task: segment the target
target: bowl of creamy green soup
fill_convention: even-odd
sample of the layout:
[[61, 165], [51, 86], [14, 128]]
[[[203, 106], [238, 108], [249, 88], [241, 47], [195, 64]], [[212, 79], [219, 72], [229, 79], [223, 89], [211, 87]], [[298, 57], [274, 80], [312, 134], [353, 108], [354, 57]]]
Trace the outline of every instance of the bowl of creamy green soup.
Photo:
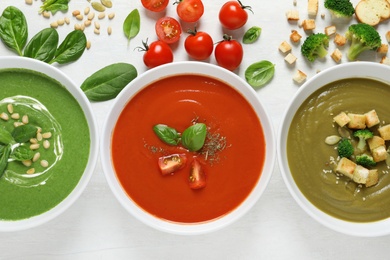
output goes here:
[[319, 73], [305, 83], [297, 92], [288, 106], [282, 120], [278, 135], [278, 159], [283, 179], [289, 191], [299, 206], [313, 218], [330, 229], [353, 236], [372, 237], [390, 234], [390, 108], [390, 67], [382, 64], [369, 62], [356, 62], [334, 66]]
[[36, 60], [18, 57], [1, 57], [0, 62], [0, 175], [0, 231], [12, 231], [26, 229], [40, 225], [58, 216], [73, 204], [83, 191], [92, 175], [98, 157], [98, 139], [97, 128], [89, 101], [71, 79], [55, 67]]

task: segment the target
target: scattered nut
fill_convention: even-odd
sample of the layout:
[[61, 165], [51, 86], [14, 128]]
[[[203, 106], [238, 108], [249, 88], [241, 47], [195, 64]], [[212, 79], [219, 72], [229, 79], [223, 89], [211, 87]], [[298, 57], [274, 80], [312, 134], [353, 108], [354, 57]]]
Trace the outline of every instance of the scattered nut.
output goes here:
[[341, 139], [341, 137], [336, 135], [331, 135], [333, 136], [329, 136], [325, 138], [325, 143], [329, 145], [334, 145], [338, 143]]

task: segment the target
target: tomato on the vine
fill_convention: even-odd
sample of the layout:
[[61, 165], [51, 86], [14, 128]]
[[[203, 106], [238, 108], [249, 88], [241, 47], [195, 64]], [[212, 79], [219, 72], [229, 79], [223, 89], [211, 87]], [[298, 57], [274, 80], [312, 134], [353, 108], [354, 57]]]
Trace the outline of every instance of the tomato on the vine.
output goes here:
[[160, 40], [168, 44], [171, 44], [177, 42], [180, 38], [182, 31], [181, 27], [178, 21], [175, 19], [171, 17], [162, 17], [156, 22], [155, 26], [155, 30], [157, 35], [159, 39]]
[[219, 14], [219, 19], [223, 27], [228, 28], [226, 29], [234, 30], [240, 28], [245, 25], [248, 19], [248, 14], [245, 9], [252, 11], [250, 6], [245, 6], [240, 2], [242, 1], [239, 0], [235, 1], [229, 1], [224, 4], [221, 8]]
[[180, 18], [181, 19], [186, 22], [195, 22], [199, 20], [203, 14], [204, 12], [204, 8], [203, 4], [201, 0], [178, 0], [178, 1], [174, 3], [177, 4], [177, 10], [176, 8], [177, 13]]
[[204, 32], [199, 32], [195, 30], [188, 31], [190, 34], [186, 39], [184, 43], [185, 48], [187, 52], [190, 57], [196, 60], [203, 60], [207, 59], [211, 55], [214, 48], [213, 41], [211, 37], [208, 33]]
[[141, 0], [141, 2], [144, 8], [145, 8], [148, 10], [155, 12], [160, 12], [164, 10], [167, 6], [169, 2], [169, 0]]
[[227, 35], [224, 35], [224, 40], [218, 43], [215, 49], [215, 57], [217, 62], [220, 66], [232, 71], [236, 69], [241, 63], [243, 56], [243, 49], [241, 43], [236, 40], [232, 39], [232, 37]]
[[158, 40], [153, 42], [149, 45], [148, 46], [147, 41], [143, 42], [143, 48], [139, 46], [138, 50], [145, 51], [143, 58], [144, 63], [147, 67], [151, 68], [156, 67], [160, 65], [173, 62], [173, 53], [169, 45], [163, 42]]

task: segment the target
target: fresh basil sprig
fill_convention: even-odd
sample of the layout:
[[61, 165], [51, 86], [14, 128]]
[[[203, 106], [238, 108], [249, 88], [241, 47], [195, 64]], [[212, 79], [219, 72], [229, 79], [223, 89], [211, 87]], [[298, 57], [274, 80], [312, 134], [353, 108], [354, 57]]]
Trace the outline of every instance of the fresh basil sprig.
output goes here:
[[176, 145], [180, 142], [180, 135], [177, 131], [177, 130], [164, 124], [158, 124], [153, 127], [153, 130], [155, 133], [159, 138], [161, 140], [167, 144], [175, 146]]
[[0, 144], [6, 145], [14, 143], [15, 141], [10, 132], [5, 129], [6, 128], [0, 127]]
[[0, 178], [3, 175], [6, 168], [8, 164], [8, 159], [10, 155], [11, 151], [11, 145], [9, 144], [5, 146], [3, 150], [2, 148], [2, 153], [0, 153]]
[[22, 57], [22, 51], [27, 41], [28, 35], [28, 28], [25, 16], [18, 8], [12, 6], [8, 6], [10, 7], [5, 8], [0, 18], [0, 37], [4, 44], [9, 48], [17, 53]]
[[35, 137], [37, 133], [37, 127], [34, 126], [30, 124], [26, 124], [28, 125], [22, 125], [15, 128], [13, 130], [11, 134], [15, 141], [19, 143], [24, 143], [29, 141], [30, 139]]
[[29, 41], [24, 50], [24, 56], [36, 59], [44, 62], [48, 62], [52, 61], [55, 55], [57, 48], [59, 40], [59, 36], [57, 31], [53, 28], [45, 28], [39, 32]]
[[254, 63], [247, 68], [245, 72], [245, 78], [248, 83], [254, 88], [256, 89], [261, 87], [268, 83], [272, 78], [274, 74], [275, 70], [275, 64], [271, 63], [270, 61], [265, 60], [258, 62]]
[[134, 37], [139, 33], [140, 29], [140, 15], [138, 9], [134, 9], [134, 10], [130, 12], [130, 13], [126, 18], [123, 24], [123, 29], [124, 33], [128, 40], [129, 42], [130, 40], [130, 39]]
[[81, 57], [86, 47], [86, 42], [87, 42], [85, 34], [80, 30], [74, 30], [67, 35], [56, 51], [54, 59], [49, 62], [51, 64], [55, 62], [62, 64], [68, 63], [76, 60]]
[[39, 13], [41, 13], [45, 11], [50, 11], [53, 15], [58, 11], [67, 11], [68, 9], [68, 4], [70, 0], [45, 0], [40, 8]]
[[260, 36], [262, 29], [260, 27], [254, 26], [250, 28], [249, 28], [245, 33], [243, 37], [243, 43], [248, 44], [250, 44], [256, 41]]
[[25, 145], [21, 145], [12, 150], [10, 157], [11, 158], [17, 161], [23, 161], [32, 159], [34, 155], [34, 151]]

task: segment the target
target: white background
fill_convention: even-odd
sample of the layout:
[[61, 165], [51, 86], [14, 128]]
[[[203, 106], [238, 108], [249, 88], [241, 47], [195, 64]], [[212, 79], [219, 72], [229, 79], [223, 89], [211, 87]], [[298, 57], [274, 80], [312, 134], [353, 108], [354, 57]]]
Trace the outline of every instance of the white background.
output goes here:
[[[353, 237], [341, 234], [322, 226], [306, 214], [291, 197], [283, 181], [277, 164], [268, 187], [258, 202], [245, 216], [230, 226], [210, 234], [195, 236], [180, 236], [164, 233], [151, 228], [138, 221], [122, 208], [113, 195], [106, 181], [99, 161], [93, 176], [82, 196], [63, 214], [46, 224], [29, 230], [0, 234], [0, 259], [291, 259], [388, 259], [390, 251], [389, 247], [390, 237], [368, 238]], [[252, 6], [254, 14], [249, 13], [249, 19], [245, 27], [236, 31], [227, 31], [222, 29], [217, 18], [219, 9], [226, 0], [204, 1], [205, 12], [198, 25], [198, 30], [207, 31], [213, 38], [215, 42], [221, 40], [225, 31], [240, 40], [245, 30], [255, 25], [262, 27], [262, 34], [256, 43], [244, 46], [244, 59], [239, 69], [234, 72], [243, 78], [245, 68], [254, 62], [266, 59], [276, 64], [276, 72], [270, 84], [257, 91], [259, 98], [271, 116], [276, 134], [287, 104], [300, 86], [292, 82], [292, 76], [297, 69], [304, 71], [310, 78], [321, 70], [338, 65], [330, 57], [308, 64], [300, 54], [299, 45], [294, 45], [292, 52], [298, 57], [297, 64], [289, 65], [283, 60], [284, 56], [277, 48], [283, 40], [289, 41], [290, 29], [297, 29], [303, 36], [303, 40], [310, 32], [305, 32], [295, 23], [287, 22], [285, 12], [291, 9], [299, 9], [301, 19], [307, 19], [307, 0], [298, 0], [295, 7], [292, 0], [263, 1], [255, 0], [242, 0], [244, 4]], [[166, 12], [156, 14], [146, 11], [138, 0], [113, 0], [113, 7], [109, 12], [115, 12], [116, 16], [113, 20], [101, 20], [101, 35], [94, 35], [92, 26], [84, 31], [93, 46], [76, 62], [62, 66], [54, 65], [71, 77], [78, 86], [92, 73], [103, 67], [116, 62], [125, 62], [133, 64], [137, 69], [139, 74], [147, 70], [142, 61], [142, 53], [134, 50], [144, 39], [155, 40], [154, 23], [161, 16], [168, 15], [177, 18], [176, 12], [171, 0]], [[71, 16], [71, 11], [78, 9], [82, 11], [90, 4], [85, 0], [71, 0], [69, 13], [58, 13], [49, 20], [37, 14], [41, 1], [34, 1], [32, 6], [26, 5], [23, 0], [0, 0], [0, 12], [10, 5], [14, 5], [23, 11], [27, 19], [29, 27], [29, 39], [37, 32], [48, 26], [50, 22], [67, 16], [71, 19], [71, 25], [61, 26], [58, 31], [62, 40], [71, 30], [77, 20]], [[122, 30], [122, 25], [125, 18], [134, 8], [138, 8], [141, 15], [141, 32], [128, 44]], [[317, 27], [313, 32], [322, 32], [325, 26], [332, 24], [331, 17], [320, 0], [319, 13], [316, 18]], [[113, 102], [92, 103], [100, 131], [108, 111]], [[175, 61], [189, 60], [183, 46], [185, 33], [179, 43], [173, 46]], [[368, 52], [361, 59], [378, 62], [381, 56], [373, 52]], [[385, 22], [378, 26], [383, 42], [387, 42], [384, 35], [389, 25]], [[10, 51], [0, 43], [0, 56], [16, 56]], [[348, 25], [338, 24], [338, 32], [343, 34]], [[113, 29], [112, 35], [108, 36], [105, 29], [110, 25]], [[328, 52], [333, 52], [335, 47], [331, 40]], [[187, 24], [183, 24], [184, 31], [192, 27]], [[213, 56], [208, 62], [215, 64]], [[342, 63], [348, 62], [344, 55]], [[344, 54], [347, 48], [341, 48]], [[319, 17], [324, 12], [325, 18]], [[354, 18], [351, 23], [357, 22]]]

